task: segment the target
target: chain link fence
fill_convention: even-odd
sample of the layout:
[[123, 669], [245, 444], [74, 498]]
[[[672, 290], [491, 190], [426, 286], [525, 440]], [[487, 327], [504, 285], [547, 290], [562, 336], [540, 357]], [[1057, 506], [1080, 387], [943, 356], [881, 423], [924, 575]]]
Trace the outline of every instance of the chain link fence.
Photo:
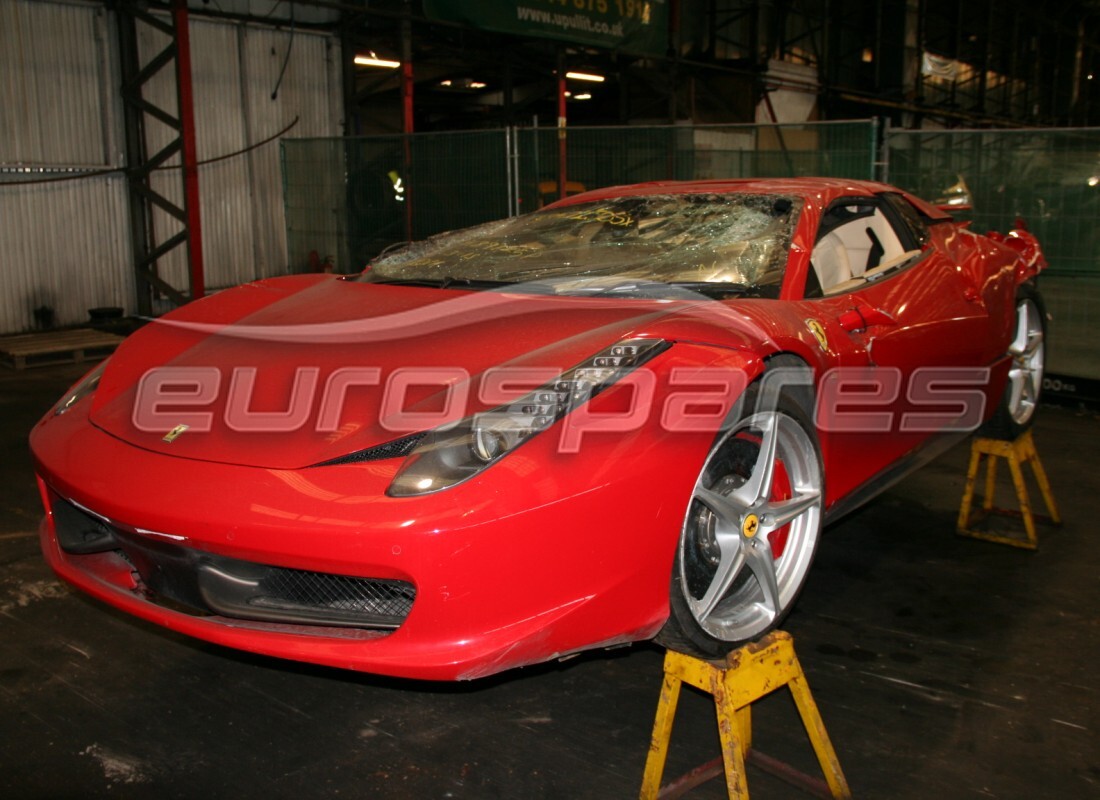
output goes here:
[[508, 216], [510, 207], [508, 171], [510, 163], [505, 131], [290, 140], [282, 141], [282, 152], [289, 266], [291, 272], [316, 271], [327, 267], [337, 272], [356, 272], [389, 245]]
[[563, 139], [558, 129], [518, 129], [326, 139], [291, 139], [282, 141], [289, 264], [294, 272], [325, 268], [326, 262], [339, 272], [355, 272], [389, 245], [516, 214], [530, 212], [560, 197], [563, 182], [568, 194], [611, 185], [661, 180], [822, 175], [865, 179], [873, 177], [877, 131], [873, 121], [787, 125], [675, 126], [615, 128], [567, 128]]
[[[763, 177], [823, 176], [868, 179], [874, 176], [877, 129], [875, 121], [858, 121], [772, 125], [674, 126], [635, 128], [568, 128], [564, 141], [566, 190], [568, 194], [593, 188], [658, 180], [697, 180]], [[559, 179], [563, 141], [557, 129], [522, 129], [517, 132], [521, 207], [530, 210], [532, 198], [538, 205], [560, 197]]]
[[1008, 230], [1019, 217], [1043, 243], [1052, 267], [1049, 274], [1063, 276], [1100, 276], [1100, 136], [1100, 129], [1024, 129], [1020, 130], [940, 131], [889, 131], [885, 143], [888, 181], [932, 201], [941, 197], [950, 186], [967, 186], [974, 210], [967, 212], [976, 230]]
[[972, 220], [975, 231], [1009, 230], [1019, 218], [1039, 238], [1050, 266], [1040, 283], [1051, 320], [1049, 327], [1048, 391], [1094, 400], [1100, 385], [1084, 386], [1100, 380], [1100, 308], [1100, 129], [1022, 129], [1008, 130], [888, 131], [884, 144], [884, 160], [888, 166], [884, 179], [930, 200], [942, 199], [950, 187], [968, 190], [973, 208], [957, 215]]

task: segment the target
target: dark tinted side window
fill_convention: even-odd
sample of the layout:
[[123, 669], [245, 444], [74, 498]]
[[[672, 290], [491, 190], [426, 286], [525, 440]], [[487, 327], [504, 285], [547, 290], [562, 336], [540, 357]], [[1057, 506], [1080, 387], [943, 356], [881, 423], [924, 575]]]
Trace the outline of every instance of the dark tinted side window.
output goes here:
[[920, 214], [902, 195], [895, 193], [884, 193], [880, 195], [896, 214], [899, 221], [912, 237], [912, 246], [917, 247], [923, 247], [929, 240], [929, 232], [926, 222]]

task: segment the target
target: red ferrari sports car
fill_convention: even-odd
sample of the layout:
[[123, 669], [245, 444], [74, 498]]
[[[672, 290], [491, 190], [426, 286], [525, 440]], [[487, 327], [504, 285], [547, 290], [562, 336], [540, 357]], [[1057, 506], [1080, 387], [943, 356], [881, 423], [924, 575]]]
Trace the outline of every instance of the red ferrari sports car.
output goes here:
[[113, 606], [181, 632], [249, 651], [375, 673], [426, 679], [469, 679], [586, 650], [653, 638], [692, 653], [714, 657], [777, 626], [792, 607], [810, 568], [823, 524], [864, 502], [943, 446], [978, 427], [1009, 437], [1030, 423], [1043, 379], [1044, 312], [1034, 281], [1045, 263], [1036, 240], [1024, 230], [979, 235], [937, 208], [888, 185], [825, 178], [642, 184], [579, 194], [530, 214], [440, 236], [381, 255], [359, 276], [301, 275], [253, 282], [187, 305], [146, 326], [75, 386], [32, 430], [31, 445], [46, 512], [40, 532], [46, 558], [60, 577]]

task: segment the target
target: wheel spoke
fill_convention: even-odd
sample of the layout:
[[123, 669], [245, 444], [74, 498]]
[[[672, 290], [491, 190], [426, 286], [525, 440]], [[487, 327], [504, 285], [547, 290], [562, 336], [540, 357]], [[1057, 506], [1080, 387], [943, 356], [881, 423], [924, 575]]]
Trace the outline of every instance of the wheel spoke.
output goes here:
[[1034, 411], [1041, 390], [1044, 368], [1044, 333], [1040, 313], [1036, 305], [1028, 299], [1017, 305], [1015, 334], [1008, 350], [1014, 361], [1009, 371], [1006, 404], [1008, 413], [1017, 424], [1026, 424]]
[[1037, 399], [1041, 390], [1043, 377], [1043, 371], [1041, 362], [1037, 364], [1033, 363], [1027, 374], [1027, 381], [1030, 391], [1029, 396], [1033, 401]]
[[745, 564], [745, 549], [738, 534], [728, 534], [717, 538], [720, 551], [720, 561], [714, 576], [703, 597], [697, 601], [692, 600], [691, 604], [696, 618], [702, 623], [708, 618], [726, 594]]
[[772, 413], [765, 415], [766, 423], [760, 427], [763, 434], [758, 454], [749, 477], [743, 485], [734, 490], [731, 496], [734, 500], [748, 508], [770, 494], [774, 472], [775, 456], [778, 436], [777, 431], [778, 414]]
[[770, 618], [774, 618], [779, 613], [780, 605], [778, 581], [776, 571], [776, 566], [771, 547], [766, 538], [761, 537], [756, 540], [753, 545], [745, 548], [745, 561], [748, 567], [757, 579], [763, 596], [763, 603], [769, 612]]
[[1020, 356], [1026, 352], [1029, 344], [1030, 318], [1030, 305], [1026, 302], [1019, 305], [1017, 311], [1017, 324], [1014, 338], [1009, 347], [1009, 352], [1016, 356]]
[[786, 500], [770, 502], [762, 508], [760, 517], [762, 525], [761, 534], [765, 535], [783, 527], [818, 505], [820, 498], [820, 492], [813, 490], [798, 493], [795, 497]]
[[1009, 371], [1009, 379], [1010, 393], [1008, 403], [1008, 409], [1019, 409], [1025, 394], [1026, 374], [1024, 370], [1018, 368], [1014, 368]]
[[1041, 331], [1031, 331], [1028, 335], [1026, 345], [1022, 355], [1029, 360], [1033, 358], [1043, 345], [1043, 335]]
[[694, 496], [719, 518], [720, 522], [732, 530], [740, 530], [741, 518], [745, 509], [730, 498], [712, 490], [699, 485]]

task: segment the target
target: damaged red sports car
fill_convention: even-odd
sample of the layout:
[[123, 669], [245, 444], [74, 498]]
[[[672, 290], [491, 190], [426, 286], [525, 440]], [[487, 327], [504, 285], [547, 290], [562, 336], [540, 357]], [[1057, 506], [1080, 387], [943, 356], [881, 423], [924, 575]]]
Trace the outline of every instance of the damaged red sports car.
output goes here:
[[777, 626], [792, 608], [811, 566], [824, 524], [862, 503], [976, 426], [1010, 437], [1030, 423], [1042, 383], [1045, 317], [1035, 279], [1045, 263], [1036, 240], [1024, 230], [979, 235], [934, 206], [884, 184], [827, 178], [643, 184], [579, 194], [528, 215], [443, 235], [381, 255], [359, 276], [303, 275], [254, 282], [189, 304], [147, 325], [79, 383], [33, 428], [31, 444], [46, 512], [40, 531], [45, 555], [60, 577], [113, 606], [178, 631], [235, 648], [338, 667], [423, 679], [469, 679], [590, 649], [654, 638], [688, 652], [714, 657]]

